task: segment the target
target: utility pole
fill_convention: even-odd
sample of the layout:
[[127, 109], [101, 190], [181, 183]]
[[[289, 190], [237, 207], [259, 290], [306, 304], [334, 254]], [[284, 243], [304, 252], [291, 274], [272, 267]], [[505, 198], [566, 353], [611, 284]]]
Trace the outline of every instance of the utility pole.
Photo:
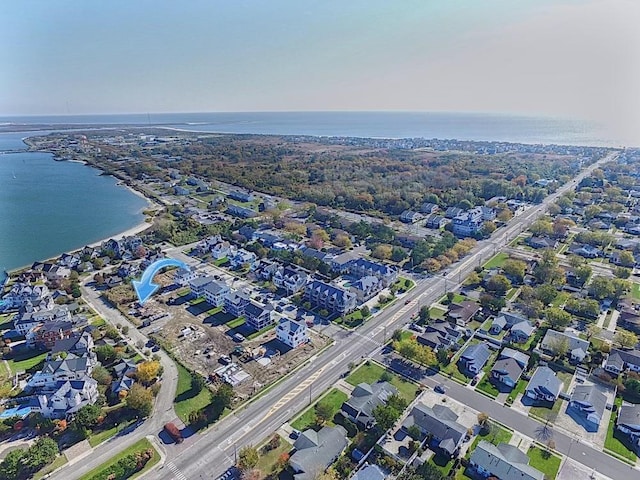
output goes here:
[[312, 384], [310, 384], [309, 387], [309, 405], [311, 405], [312, 399]]

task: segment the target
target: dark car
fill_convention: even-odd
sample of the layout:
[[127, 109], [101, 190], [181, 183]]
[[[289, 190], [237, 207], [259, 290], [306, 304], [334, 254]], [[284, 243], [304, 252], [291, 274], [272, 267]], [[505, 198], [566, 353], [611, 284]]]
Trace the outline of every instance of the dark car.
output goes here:
[[434, 387], [434, 391], [438, 393], [444, 394], [446, 391], [444, 385], [440, 384], [439, 384]]

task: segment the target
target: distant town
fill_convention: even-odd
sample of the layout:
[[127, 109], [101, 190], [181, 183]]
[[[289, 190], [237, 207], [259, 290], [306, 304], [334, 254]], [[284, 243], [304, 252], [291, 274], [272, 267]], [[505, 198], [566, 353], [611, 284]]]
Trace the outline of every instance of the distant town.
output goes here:
[[[208, 134], [140, 127], [54, 133], [26, 139], [30, 149], [52, 153], [55, 159], [81, 161], [98, 168], [152, 201], [136, 234], [118, 236], [10, 273], [0, 297], [0, 332], [3, 341], [0, 374], [0, 478], [163, 479], [464, 479], [493, 478], [511, 480], [632, 478], [640, 469], [640, 214], [640, 150], [445, 140]], [[185, 267], [165, 269], [152, 280], [161, 288], [142, 305], [132, 285], [151, 264], [166, 257], [181, 261]]]

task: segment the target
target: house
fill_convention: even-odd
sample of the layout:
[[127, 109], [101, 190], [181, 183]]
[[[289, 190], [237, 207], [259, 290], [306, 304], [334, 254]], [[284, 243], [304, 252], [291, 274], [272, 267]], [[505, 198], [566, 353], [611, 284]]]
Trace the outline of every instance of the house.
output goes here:
[[231, 244], [227, 241], [221, 241], [210, 247], [210, 251], [212, 258], [216, 260], [220, 260], [227, 257], [232, 254], [232, 249]]
[[445, 212], [445, 217], [448, 219], [452, 219], [465, 212], [464, 211], [464, 210], [460, 208], [456, 207], [449, 207]]
[[506, 312], [502, 312], [497, 316], [495, 317], [489, 329], [489, 333], [493, 335], [498, 335], [501, 331], [505, 330], [509, 330], [515, 325], [524, 321], [526, 322], [526, 318], [520, 316], [512, 313]]
[[238, 251], [229, 258], [230, 264], [232, 268], [237, 269], [241, 268], [247, 264], [252, 271], [255, 266], [257, 261], [257, 256], [252, 252], [247, 251], [243, 249], [239, 249]]
[[388, 287], [394, 283], [397, 279], [398, 273], [397, 269], [393, 267], [361, 258], [357, 258], [348, 265], [348, 272], [357, 278], [362, 278], [368, 276], [374, 276], [381, 280], [384, 287]]
[[198, 277], [198, 273], [194, 270], [187, 268], [181, 268], [183, 267], [177, 269], [174, 275], [173, 279], [175, 283], [179, 285], [184, 286], [188, 285], [191, 281], [196, 279]]
[[512, 326], [509, 332], [509, 335], [512, 340], [517, 343], [526, 343], [533, 334], [537, 327], [531, 325], [528, 321], [522, 321]]
[[351, 283], [349, 290], [356, 295], [359, 303], [363, 303], [370, 299], [383, 289], [383, 283], [377, 276], [365, 276], [356, 281]]
[[190, 190], [184, 187], [178, 185], [173, 188], [174, 194], [182, 196], [187, 195], [190, 193]]
[[426, 228], [436, 229], [440, 229], [444, 227], [448, 222], [448, 220], [442, 216], [434, 213], [427, 216], [425, 224]]
[[526, 240], [527, 245], [535, 249], [556, 249], [558, 246], [558, 241], [548, 237], [532, 236]]
[[88, 357], [78, 357], [72, 354], [68, 354], [66, 358], [61, 360], [51, 360], [46, 362], [41, 370], [32, 375], [27, 384], [31, 388], [50, 387], [60, 381], [77, 380], [81, 379], [86, 376], [90, 376], [93, 370], [94, 362]]
[[523, 366], [513, 358], [504, 358], [496, 361], [490, 372], [490, 376], [494, 381], [499, 382], [509, 388], [514, 388], [521, 376], [524, 370]]
[[449, 456], [454, 456], [463, 442], [467, 432], [467, 428], [456, 422], [458, 415], [444, 405], [436, 404], [432, 407], [429, 407], [423, 403], [419, 402], [413, 408], [402, 424], [402, 429], [406, 431], [413, 426], [417, 427], [423, 437], [431, 436], [429, 447], [435, 450], [439, 450]]
[[28, 345], [48, 349], [52, 347], [57, 340], [69, 338], [73, 333], [74, 324], [69, 321], [53, 321], [38, 325], [28, 332], [25, 337]]
[[354, 388], [349, 399], [341, 405], [341, 410], [342, 414], [357, 425], [366, 429], [373, 427], [376, 422], [373, 414], [373, 410], [380, 405], [386, 404], [387, 400], [390, 396], [398, 393], [396, 388], [387, 382], [378, 382], [373, 384], [361, 383]]
[[305, 285], [305, 298], [315, 307], [328, 310], [331, 313], [340, 315], [349, 313], [356, 309], [357, 305], [357, 299], [356, 295], [339, 287], [316, 280]]
[[228, 193], [228, 197], [235, 200], [246, 203], [251, 202], [256, 199], [255, 198], [255, 197], [251, 192], [238, 190], [232, 190]]
[[115, 378], [120, 378], [133, 375], [137, 370], [136, 363], [132, 361], [127, 359], [123, 359], [113, 367]]
[[438, 321], [432, 322], [426, 326], [425, 332], [417, 337], [417, 342], [423, 345], [425, 345], [435, 350], [444, 349], [449, 349], [459, 341], [462, 337], [463, 333], [455, 328], [455, 325], [449, 322], [440, 320]]
[[276, 328], [276, 338], [292, 348], [296, 348], [301, 345], [305, 344], [309, 341], [308, 330], [306, 323], [292, 320], [283, 317]]
[[384, 480], [387, 476], [377, 465], [373, 464], [365, 464], [364, 468], [361, 469], [354, 474], [351, 478], [351, 480]]
[[303, 289], [309, 279], [309, 275], [307, 273], [300, 269], [287, 266], [288, 267], [279, 267], [273, 275], [272, 280], [274, 285], [285, 290], [290, 295], [295, 293]]
[[225, 297], [224, 302], [224, 312], [237, 317], [244, 316], [245, 308], [250, 302], [249, 298], [234, 291], [230, 291]]
[[604, 369], [608, 372], [617, 376], [625, 370], [630, 370], [636, 372], [640, 372], [640, 350], [623, 350], [614, 348], [610, 352], [605, 364]]
[[350, 269], [351, 263], [359, 258], [359, 256], [352, 252], [346, 252], [333, 257], [330, 261], [330, 266], [332, 270], [338, 273], [345, 273]]
[[460, 326], [466, 326], [480, 310], [481, 306], [477, 303], [472, 301], [464, 301], [460, 303], [452, 303], [449, 307], [447, 315], [448, 319]]
[[470, 466], [475, 471], [483, 478], [494, 478], [502, 480], [544, 480], [545, 474], [529, 465], [529, 457], [515, 446], [505, 443], [501, 443], [496, 446], [489, 442], [481, 440], [471, 455], [469, 460]]
[[229, 204], [226, 210], [226, 213], [239, 218], [245, 218], [243, 219], [253, 218], [257, 216], [258, 212], [250, 208], [243, 207], [239, 205], [233, 204]]
[[265, 306], [261, 306], [250, 301], [245, 305], [244, 314], [247, 324], [257, 331], [267, 327], [274, 322], [273, 309], [272, 305]]
[[120, 378], [113, 381], [111, 387], [111, 392], [119, 396], [124, 394], [121, 392], [128, 392], [136, 381], [132, 377], [124, 376]]
[[482, 369], [491, 355], [491, 352], [487, 344], [483, 342], [471, 345], [466, 348], [458, 360], [459, 365], [463, 371], [469, 372], [472, 376], [478, 374]]
[[204, 294], [204, 287], [215, 280], [212, 276], [200, 276], [202, 277], [197, 277], [189, 281], [189, 285], [191, 293], [194, 297], [202, 297]]
[[497, 216], [497, 212], [494, 208], [486, 206], [481, 206], [479, 207], [475, 207], [480, 209], [482, 216], [482, 220], [485, 221], [490, 221], [495, 220], [496, 216]]
[[420, 209], [421, 213], [429, 215], [429, 214], [433, 214], [439, 211], [439, 207], [437, 204], [431, 203], [426, 202], [421, 205]]
[[460, 214], [453, 218], [453, 233], [458, 236], [463, 237], [472, 236], [479, 232], [483, 224], [483, 213], [480, 207], [476, 207]]
[[557, 378], [554, 371], [545, 366], [542, 366], [537, 368], [534, 374], [531, 378], [525, 390], [525, 396], [533, 400], [540, 401], [555, 402], [559, 395], [562, 385], [561, 380]]
[[63, 339], [58, 339], [53, 345], [49, 354], [48, 359], [55, 358], [57, 354], [64, 352], [71, 353], [79, 357], [84, 356], [94, 357], [93, 351], [94, 345], [93, 338], [90, 333], [85, 331], [80, 335], [76, 335]]
[[498, 359], [504, 359], [511, 358], [515, 360], [522, 368], [526, 368], [529, 362], [530, 356], [520, 351], [511, 348], [505, 347], [500, 353]]
[[212, 281], [205, 285], [202, 290], [202, 294], [204, 297], [207, 303], [214, 307], [222, 307], [224, 304], [226, 296], [230, 293], [230, 288], [226, 284], [222, 282]]
[[402, 212], [400, 216], [400, 220], [404, 223], [415, 223], [423, 219], [423, 215], [417, 212], [410, 210], [406, 210]]
[[628, 436], [635, 447], [637, 452], [640, 453], [640, 404], [631, 404], [623, 402], [618, 411], [618, 416], [616, 422], [616, 428], [621, 432]]
[[89, 377], [85, 377], [80, 380], [61, 381], [56, 383], [51, 393], [42, 393], [33, 398], [29, 404], [33, 410], [39, 412], [46, 418], [63, 418], [76, 412], [84, 406], [95, 403], [99, 394], [96, 380]]
[[326, 470], [340, 455], [348, 445], [348, 441], [346, 437], [346, 431], [343, 426], [338, 425], [334, 427], [325, 426], [317, 432], [311, 429], [306, 430], [299, 435], [294, 444], [294, 453], [290, 456], [289, 463], [294, 472], [294, 480], [314, 480], [318, 475]]
[[607, 396], [599, 390], [595, 385], [577, 385], [574, 390], [569, 403], [569, 407], [580, 413], [587, 421], [595, 425], [597, 429], [603, 417], [607, 402]]
[[573, 244], [569, 249], [571, 253], [582, 256], [582, 257], [592, 259], [597, 258], [603, 256], [603, 252], [599, 249], [590, 245]]
[[572, 361], [580, 363], [584, 360], [588, 353], [590, 342], [587, 340], [582, 339], [570, 333], [556, 331], [549, 329], [540, 344], [540, 348], [545, 352], [555, 356], [559, 344], [566, 345], [567, 349], [567, 353]]

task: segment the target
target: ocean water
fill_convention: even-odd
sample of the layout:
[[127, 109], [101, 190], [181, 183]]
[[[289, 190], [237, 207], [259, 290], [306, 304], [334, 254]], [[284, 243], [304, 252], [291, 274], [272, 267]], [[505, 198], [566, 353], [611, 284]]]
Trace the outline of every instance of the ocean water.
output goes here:
[[468, 113], [406, 112], [243, 112], [239, 113], [178, 113], [156, 114], [39, 116], [19, 117], [0, 117], [0, 123], [35, 124], [96, 124], [163, 125], [193, 131], [233, 133], [293, 135], [344, 136], [387, 138], [411, 138], [415, 137], [447, 139], [495, 141], [530, 143], [602, 146], [640, 145], [640, 138], [631, 139], [618, 137], [596, 123], [567, 119], [540, 117]]
[[[146, 201], [122, 186], [112, 177], [100, 175], [100, 171], [76, 162], [56, 162], [49, 153], [20, 153], [0, 154], [0, 272], [28, 265], [37, 260], [42, 260], [122, 232], [140, 223], [143, 219], [142, 211], [147, 205]], [[0, 139], [0, 150], [13, 150], [25, 145], [16, 144], [12, 137], [3, 135]]]

